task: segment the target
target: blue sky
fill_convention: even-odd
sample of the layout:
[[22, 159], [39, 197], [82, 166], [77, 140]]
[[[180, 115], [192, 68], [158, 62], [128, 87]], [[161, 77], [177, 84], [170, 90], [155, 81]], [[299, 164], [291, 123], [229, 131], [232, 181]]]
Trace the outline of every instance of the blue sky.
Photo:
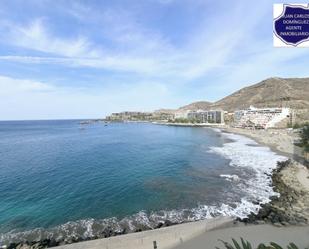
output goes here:
[[249, 1], [167, 0], [117, 0], [103, 1], [37, 0], [1, 0], [0, 7], [0, 120], [31, 119], [94, 118], [103, 117], [111, 112], [130, 110], [149, 111], [161, 108], [174, 108], [199, 100], [215, 101], [241, 88], [269, 77], [308, 77], [309, 50], [304, 48], [273, 48], [272, 17], [273, 2], [269, 0]]

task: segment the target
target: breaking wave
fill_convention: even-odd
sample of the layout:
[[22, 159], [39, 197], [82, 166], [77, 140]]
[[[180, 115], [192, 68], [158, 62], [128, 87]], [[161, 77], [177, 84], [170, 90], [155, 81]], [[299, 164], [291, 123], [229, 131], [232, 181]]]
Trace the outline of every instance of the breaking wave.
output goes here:
[[[231, 160], [230, 161], [230, 166], [233, 167], [248, 168], [254, 171], [254, 176], [245, 181], [240, 181], [239, 185], [244, 187], [243, 190], [248, 194], [244, 198], [250, 202], [255, 202], [257, 201], [262, 204], [269, 202], [271, 196], [279, 195], [273, 189], [271, 185], [272, 181], [271, 177], [273, 169], [277, 168], [277, 162], [287, 160], [287, 158], [277, 154], [267, 147], [258, 145], [255, 141], [249, 138], [239, 135], [228, 133], [222, 133], [223, 136], [234, 141], [229, 143], [225, 143], [222, 147], [211, 147], [210, 151]], [[224, 175], [229, 179], [238, 177], [237, 175], [231, 176]]]

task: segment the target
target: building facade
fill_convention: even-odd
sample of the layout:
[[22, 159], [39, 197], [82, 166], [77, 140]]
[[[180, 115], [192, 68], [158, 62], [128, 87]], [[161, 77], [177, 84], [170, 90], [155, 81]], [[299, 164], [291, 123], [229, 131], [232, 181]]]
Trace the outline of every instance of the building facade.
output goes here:
[[207, 111], [203, 110], [200, 110], [196, 111], [191, 111], [187, 113], [187, 118], [189, 121], [201, 123], [220, 123], [220, 124], [224, 123], [224, 112], [220, 110], [211, 110]]
[[291, 122], [291, 110], [288, 108], [256, 108], [251, 105], [248, 109], [240, 110], [234, 112], [234, 125], [235, 127], [264, 129], [276, 127], [281, 123], [284, 122], [285, 126], [289, 122]]

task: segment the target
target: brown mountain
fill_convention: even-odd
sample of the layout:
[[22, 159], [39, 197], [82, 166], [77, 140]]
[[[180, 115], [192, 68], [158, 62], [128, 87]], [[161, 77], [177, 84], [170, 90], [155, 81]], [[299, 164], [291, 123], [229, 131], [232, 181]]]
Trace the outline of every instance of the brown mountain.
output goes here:
[[203, 101], [196, 101], [198, 102], [194, 102], [188, 105], [186, 105], [182, 107], [181, 107], [177, 110], [184, 110], [182, 111], [190, 110], [194, 111], [198, 110], [202, 110], [209, 109], [209, 108], [212, 104], [211, 102]]
[[298, 109], [307, 108], [309, 107], [309, 78], [291, 78], [287, 79], [281, 78], [270, 78], [251, 86], [243, 88], [236, 92], [214, 103], [211, 107], [219, 107], [225, 109], [223, 110], [232, 111], [237, 109], [249, 107], [251, 105], [258, 107], [263, 107], [288, 106], [292, 108]]
[[190, 104], [182, 108], [194, 110], [199, 109], [222, 109], [226, 111], [234, 111], [238, 109], [242, 109], [247, 108], [251, 105], [258, 107], [289, 107], [295, 110], [297, 119], [297, 121], [302, 121], [309, 120], [309, 78], [270, 78], [251, 86], [243, 88], [224, 98], [212, 104], [208, 102], [201, 101]]
[[173, 109], [162, 109], [164, 108], [156, 110], [155, 109], [154, 113], [166, 113], [171, 114], [175, 112], [177, 110]]

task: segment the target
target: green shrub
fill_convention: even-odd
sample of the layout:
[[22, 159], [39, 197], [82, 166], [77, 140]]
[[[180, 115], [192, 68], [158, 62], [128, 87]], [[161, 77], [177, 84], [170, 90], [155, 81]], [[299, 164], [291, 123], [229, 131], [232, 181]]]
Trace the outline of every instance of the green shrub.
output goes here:
[[176, 118], [176, 120], [175, 118], [173, 122], [176, 123], [189, 123], [189, 120], [185, 118]]

